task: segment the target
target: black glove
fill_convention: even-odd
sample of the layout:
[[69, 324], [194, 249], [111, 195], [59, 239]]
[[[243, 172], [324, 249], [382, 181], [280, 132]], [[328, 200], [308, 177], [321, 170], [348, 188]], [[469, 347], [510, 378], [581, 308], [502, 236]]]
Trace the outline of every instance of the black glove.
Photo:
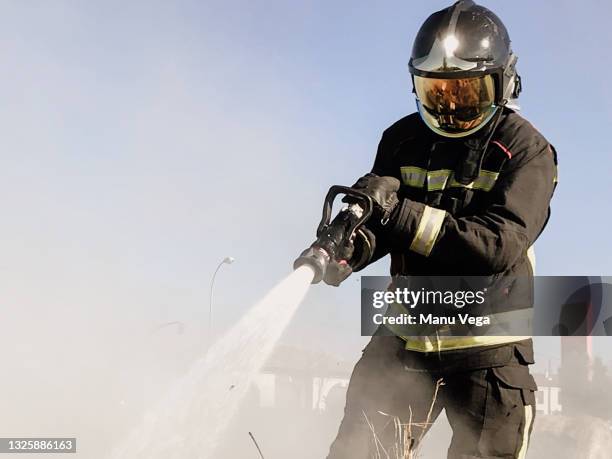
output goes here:
[[374, 235], [367, 227], [364, 226], [356, 230], [355, 238], [353, 242], [354, 246], [354, 251], [349, 263], [354, 271], [358, 271], [362, 269], [370, 263], [376, 251], [376, 239]]
[[[374, 235], [379, 248], [383, 250], [404, 250], [408, 247], [407, 242], [415, 234], [424, 205], [406, 198], [399, 200], [397, 193], [400, 187], [400, 181], [393, 177], [381, 177], [370, 172], [358, 180], [352, 187], [370, 196], [374, 202], [373, 216], [364, 224]], [[345, 197], [344, 202], [352, 202], [350, 197]]]
[[[388, 176], [382, 177], [369, 173], [359, 179], [351, 188], [361, 191], [371, 197], [374, 203], [373, 213], [368, 221], [367, 226], [375, 232], [382, 225], [384, 226], [391, 216], [399, 202], [397, 194], [400, 187], [400, 181], [393, 177]], [[343, 201], [348, 202], [352, 200], [348, 197]]]
[[348, 261], [344, 259], [342, 263], [330, 263], [327, 268], [323, 279], [328, 285], [337, 286], [341, 283], [353, 272], [359, 271], [367, 266], [374, 256], [376, 249], [376, 243], [375, 236], [366, 227], [362, 227], [356, 230], [355, 236], [352, 247], [352, 252], [348, 257]]

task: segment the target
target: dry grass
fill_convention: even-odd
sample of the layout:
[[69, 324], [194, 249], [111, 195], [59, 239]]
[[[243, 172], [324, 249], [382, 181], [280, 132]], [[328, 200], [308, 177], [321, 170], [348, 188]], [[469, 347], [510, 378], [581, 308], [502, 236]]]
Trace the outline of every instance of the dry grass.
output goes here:
[[[436, 383], [434, 394], [425, 420], [420, 422], [413, 420], [413, 415], [411, 407], [409, 407], [409, 417], [407, 423], [403, 423], [399, 417], [379, 411], [378, 413], [391, 419], [383, 428], [387, 428], [389, 422], [393, 422], [394, 432], [394, 444], [385, 446], [377, 434], [374, 426], [365, 413], [363, 413], [367, 423], [371, 431], [376, 449], [374, 459], [417, 459], [424, 435], [432, 423], [431, 418], [440, 387], [445, 384], [441, 378]], [[413, 433], [413, 428], [417, 428], [421, 431], [417, 438]]]

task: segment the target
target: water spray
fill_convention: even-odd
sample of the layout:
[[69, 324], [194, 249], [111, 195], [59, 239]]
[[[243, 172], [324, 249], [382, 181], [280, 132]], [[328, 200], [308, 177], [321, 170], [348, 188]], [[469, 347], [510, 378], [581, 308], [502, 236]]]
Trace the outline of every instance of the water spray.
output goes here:
[[[360, 244], [363, 247], [372, 249], [365, 236], [359, 229], [371, 216], [373, 209], [373, 202], [371, 197], [357, 190], [343, 186], [336, 185], [331, 187], [327, 194], [324, 202], [322, 218], [317, 229], [317, 239], [294, 261], [294, 269], [304, 266], [310, 266], [314, 272], [313, 284], [324, 280], [327, 284], [337, 286], [353, 272], [349, 262], [355, 253], [355, 238], [364, 238], [365, 244]], [[350, 203], [347, 207], [341, 210], [332, 221], [331, 216], [333, 204], [336, 197], [341, 194], [345, 195], [344, 201]], [[367, 251], [360, 256], [371, 257], [371, 251]]]
[[[206, 354], [196, 361], [188, 372], [174, 384], [160, 401], [146, 413], [143, 419], [111, 453], [111, 459], [181, 459], [188, 457], [211, 459], [218, 457], [219, 444], [230, 422], [239, 411], [240, 405], [255, 377], [262, 369], [306, 294], [311, 283], [317, 283], [322, 280], [331, 285], [338, 285], [351, 274], [356, 262], [371, 255], [373, 248], [361, 227], [372, 214], [373, 202], [370, 197], [359, 191], [344, 186], [332, 186], [325, 198], [322, 217], [317, 230], [317, 239], [295, 260], [293, 272], [275, 286], [228, 330], [209, 347]], [[344, 201], [349, 204], [331, 219], [334, 200], [339, 195], [345, 195]], [[251, 435], [261, 457], [263, 456], [253, 436]], [[228, 258], [222, 264], [234, 261]]]
[[186, 458], [215, 459], [220, 457], [218, 450], [227, 427], [239, 411], [240, 406], [256, 376], [260, 373], [305, 296], [315, 273], [309, 266], [302, 266], [274, 286], [263, 298], [248, 309], [240, 319], [208, 348], [207, 353], [197, 360], [186, 374], [172, 385], [164, 397], [154, 406], [149, 409], [142, 420], [112, 452], [109, 457], [113, 459], [182, 459]]

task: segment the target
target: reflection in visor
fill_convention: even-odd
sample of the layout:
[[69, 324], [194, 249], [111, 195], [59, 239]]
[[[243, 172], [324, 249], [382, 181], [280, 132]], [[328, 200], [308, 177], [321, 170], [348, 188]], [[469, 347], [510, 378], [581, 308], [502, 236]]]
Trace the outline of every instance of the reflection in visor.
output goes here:
[[489, 120], [496, 109], [494, 104], [495, 96], [495, 87], [491, 74], [476, 78], [452, 79], [439, 79], [414, 76], [415, 90], [424, 121], [435, 131], [442, 135], [461, 136], [471, 134]]

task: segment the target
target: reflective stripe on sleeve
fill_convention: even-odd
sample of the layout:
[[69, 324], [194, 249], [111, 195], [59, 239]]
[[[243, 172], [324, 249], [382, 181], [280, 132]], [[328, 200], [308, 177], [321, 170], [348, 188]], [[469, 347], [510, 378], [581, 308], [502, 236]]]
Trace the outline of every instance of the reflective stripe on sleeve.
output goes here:
[[415, 235], [410, 247], [411, 250], [425, 256], [429, 256], [444, 221], [446, 211], [427, 206], [425, 207], [422, 215]]
[[400, 168], [402, 179], [404, 184], [413, 187], [421, 188], [424, 186], [425, 180], [427, 176], [427, 171], [421, 168], [412, 166], [405, 166]]

